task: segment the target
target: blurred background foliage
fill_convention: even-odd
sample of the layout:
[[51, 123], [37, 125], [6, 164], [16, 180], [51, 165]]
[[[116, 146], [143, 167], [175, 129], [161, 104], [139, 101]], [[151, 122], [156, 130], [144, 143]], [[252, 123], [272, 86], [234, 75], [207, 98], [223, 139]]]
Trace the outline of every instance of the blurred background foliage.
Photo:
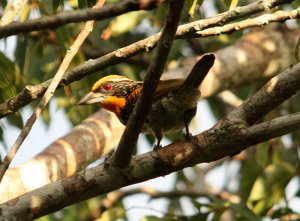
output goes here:
[[[286, 192], [292, 182], [297, 184], [292, 198], [300, 200], [299, 157], [299, 141], [300, 131], [262, 143], [253, 148], [248, 149], [236, 157], [224, 160], [214, 166], [211, 171], [221, 167], [228, 167], [232, 164], [237, 165], [237, 170], [233, 173], [224, 174], [226, 178], [222, 190], [227, 192], [229, 196], [240, 199], [233, 202], [226, 198], [215, 196], [192, 197], [188, 198], [189, 204], [196, 211], [194, 216], [184, 216], [183, 202], [176, 198], [169, 198], [168, 211], [163, 217], [147, 216], [140, 219], [147, 221], [162, 220], [262, 220], [262, 217], [270, 217], [265, 220], [300, 220], [300, 216], [290, 207]], [[10, 41], [1, 38], [2, 47], [12, 51], [12, 57], [0, 51], [0, 99], [1, 103], [13, 97], [27, 85], [35, 85], [43, 82], [53, 77], [59, 66], [68, 48], [82, 28], [83, 23], [65, 25], [53, 30], [37, 31], [10, 37]], [[110, 52], [145, 38], [159, 31], [162, 27], [167, 8], [166, 3], [158, 8], [148, 11], [140, 11], [132, 12], [110, 19], [95, 22], [94, 29], [70, 65], [69, 70], [89, 59], [97, 58]], [[123, 63], [109, 67], [57, 91], [52, 102], [57, 102], [57, 108], [64, 110], [69, 120], [74, 126], [99, 108], [95, 105], [80, 107], [76, 106], [76, 101], [91, 88], [92, 84], [102, 76], [114, 73], [128, 76], [129, 78], [141, 80], [145, 76], [145, 72], [153, 54], [152, 52], [137, 55]], [[177, 64], [182, 58], [201, 54], [219, 49], [234, 43], [239, 37], [243, 35], [245, 31], [238, 31], [230, 35], [224, 35], [202, 39], [176, 40], [169, 57], [169, 63]], [[97, 0], [30, 0], [25, 6], [19, 16], [19, 20], [23, 21], [44, 16], [49, 16], [69, 10], [76, 10], [93, 6]], [[239, 5], [245, 5], [253, 1], [245, 0], [207, 0], [210, 6], [209, 10], [204, 10], [201, 6], [204, 0], [187, 0], [181, 23], [186, 23], [229, 10]], [[98, 207], [105, 196], [100, 196], [39, 219], [43, 220], [84, 220]], [[203, 172], [200, 166], [177, 172], [174, 190], [201, 189], [206, 184], [205, 179], [207, 172]], [[300, 97], [296, 96], [272, 111], [266, 118], [267, 120], [281, 115], [300, 111]], [[210, 107], [216, 119], [222, 118], [229, 111], [226, 105], [217, 95], [207, 99]], [[116, 206], [106, 211], [100, 220], [128, 220], [121, 200]], [[232, 91], [239, 97], [245, 99], [255, 92], [263, 82], [256, 82]], [[22, 110], [5, 118], [8, 122], [18, 128], [23, 128]], [[49, 108], [45, 108], [42, 115], [45, 124], [49, 125], [50, 120]], [[0, 0], [0, 12], [4, 11], [7, 1]], [[0, 136], [1, 142], [5, 131], [1, 122], [0, 127]], [[181, 138], [181, 132], [167, 137], [171, 139]], [[300, 2], [296, 1], [288, 6], [294, 8], [300, 7]], [[113, 0], [107, 0], [105, 4], [112, 4], [119, 1]], [[28, 105], [34, 108], [38, 102], [33, 102]], [[149, 142], [153, 143], [153, 138], [149, 137]], [[15, 41], [15, 45], [11, 45], [11, 41]]]

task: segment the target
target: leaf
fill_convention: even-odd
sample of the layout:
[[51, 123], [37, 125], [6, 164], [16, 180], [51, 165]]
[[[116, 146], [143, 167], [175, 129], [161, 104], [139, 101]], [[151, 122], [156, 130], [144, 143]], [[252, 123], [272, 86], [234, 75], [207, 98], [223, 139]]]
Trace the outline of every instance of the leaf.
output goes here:
[[6, 118], [10, 124], [11, 124], [19, 128], [20, 129], [24, 128], [23, 127], [23, 120], [19, 112], [15, 112], [14, 114], [10, 115], [9, 114]]
[[78, 1], [78, 6], [80, 9], [88, 7], [87, 6], [86, 1], [84, 0], [78, 0], [77, 3]]
[[6, 75], [2, 77], [7, 77], [7, 79], [12, 79], [12, 76], [15, 76], [15, 68], [14, 64], [11, 59], [8, 58], [5, 54], [0, 51], [0, 74], [2, 75]]
[[52, 0], [52, 9], [54, 13], [57, 13], [58, 9], [60, 5], [63, 5], [63, 1], [61, 0]]
[[248, 204], [252, 207], [256, 214], [263, 215], [276, 203], [281, 199], [284, 194], [284, 191], [287, 184], [294, 176], [296, 173], [296, 169], [291, 165], [285, 162], [281, 162], [269, 165], [265, 169], [263, 174], [256, 179], [249, 197]]
[[89, 8], [90, 6], [90, 8], [94, 6], [96, 4], [97, 0], [87, 0], [87, 4]]
[[28, 36], [26, 35], [18, 35], [17, 40], [17, 44], [16, 48], [15, 53], [16, 62], [18, 66], [21, 73], [23, 73], [24, 68], [26, 59], [26, 53], [28, 46]]
[[295, 58], [297, 61], [298, 63], [300, 60], [300, 38], [299, 36], [295, 49], [295, 53], [294, 51]]
[[230, 205], [229, 207], [234, 211], [244, 218], [246, 218], [246, 220], [253, 221], [261, 221], [262, 219], [253, 212], [246, 206], [244, 204], [230, 203]]
[[276, 210], [272, 213], [271, 217], [272, 219], [281, 218], [283, 216], [287, 215], [292, 214], [294, 213], [292, 209], [288, 208], [280, 208]]
[[125, 209], [121, 207], [115, 207], [113, 208], [112, 208], [108, 210], [107, 210], [102, 214], [101, 218], [98, 218], [97, 221], [113, 221], [123, 218], [125, 215]]
[[[2, 142], [4, 137], [3, 136], [3, 129], [1, 123], [0, 126], [0, 142]], [[0, 162], [1, 164], [1, 159], [2, 159], [0, 154]]]
[[[240, 173], [241, 178], [240, 179], [240, 194], [242, 202], [247, 202], [247, 200], [250, 194], [253, 187], [253, 185], [255, 181], [259, 175], [262, 168], [255, 162], [257, 161], [253, 161], [253, 157], [249, 157], [249, 158], [242, 162]], [[247, 151], [248, 154], [251, 154], [250, 151]]]
[[136, 28], [136, 27], [142, 20], [147, 18], [150, 14], [150, 12], [144, 11], [136, 11], [132, 12], [129, 12], [125, 14], [119, 16], [114, 19], [110, 22], [108, 26], [103, 32], [101, 36], [105, 41], [111, 37], [117, 37], [132, 30]]
[[195, 12], [197, 8], [201, 6], [204, 0], [187, 0], [185, 3], [185, 7], [191, 17], [194, 17]]
[[238, 0], [223, 0], [225, 5], [230, 9], [228, 10], [230, 10], [234, 9], [237, 5], [238, 4]]

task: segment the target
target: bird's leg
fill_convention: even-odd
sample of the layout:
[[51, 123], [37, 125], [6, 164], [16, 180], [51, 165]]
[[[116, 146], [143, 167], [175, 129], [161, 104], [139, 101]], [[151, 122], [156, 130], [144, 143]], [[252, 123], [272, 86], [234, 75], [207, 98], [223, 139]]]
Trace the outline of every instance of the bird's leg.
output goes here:
[[155, 151], [162, 147], [160, 144], [160, 143], [162, 139], [163, 134], [162, 133], [159, 129], [152, 129], [152, 131], [154, 135], [157, 140], [156, 146], [155, 144], [153, 150]]
[[191, 116], [195, 115], [191, 112], [195, 112], [195, 110], [193, 109], [190, 110], [185, 112], [184, 115], [184, 122], [186, 133], [184, 136], [186, 139], [190, 139], [192, 136], [192, 135], [189, 130], [189, 123], [191, 119]]
[[193, 136], [192, 135], [189, 131], [189, 128], [188, 123], [185, 122], [185, 126], [186, 134], [183, 136], [187, 139], [189, 139]]

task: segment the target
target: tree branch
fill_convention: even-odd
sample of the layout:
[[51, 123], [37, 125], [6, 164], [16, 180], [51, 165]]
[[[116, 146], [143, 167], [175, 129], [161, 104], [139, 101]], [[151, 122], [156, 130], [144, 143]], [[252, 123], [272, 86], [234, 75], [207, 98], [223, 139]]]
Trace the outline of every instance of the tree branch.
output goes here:
[[[50, 183], [74, 174], [75, 173], [86, 168], [91, 163], [114, 150], [119, 141], [124, 129], [124, 127], [114, 115], [114, 114], [103, 109], [90, 116], [81, 123], [72, 129], [69, 133], [58, 139], [51, 144], [35, 157], [16, 167], [8, 169], [0, 185], [0, 203], [10, 200], [22, 194], [43, 186]], [[34, 174], [36, 178], [34, 182], [32, 182], [32, 174]]]
[[256, 27], [260, 27], [268, 24], [272, 22], [281, 22], [292, 19], [296, 19], [300, 17], [300, 8], [290, 11], [276, 11], [275, 13], [271, 14], [264, 14], [260, 16], [229, 24], [225, 25], [221, 27], [217, 27], [211, 28], [193, 33], [192, 37], [196, 38], [199, 37], [206, 37], [216, 35], [226, 34], [230, 33], [247, 28]]
[[164, 0], [148, 0], [144, 1], [138, 0], [129, 0], [125, 1], [122, 1], [118, 3], [110, 5], [104, 6], [103, 8], [93, 9], [84, 9], [78, 10], [71, 12], [63, 12], [56, 15], [48, 16], [23, 22], [15, 22], [11, 24], [6, 26], [0, 27], [0, 39], [6, 37], [13, 35], [35, 31], [47, 29], [54, 29], [61, 26], [71, 23], [81, 22], [91, 20], [96, 20], [105, 19], [117, 16], [131, 11], [144, 10], [150, 10], [156, 7], [161, 4]]
[[240, 106], [231, 113], [230, 113], [229, 117], [244, 120], [247, 124], [252, 125], [277, 106], [281, 103], [289, 98], [293, 95], [299, 90], [300, 80], [300, 74], [295, 73], [299, 68], [299, 63], [288, 69], [282, 73], [278, 75], [273, 78], [266, 84], [254, 95], [248, 99]]
[[[212, 128], [196, 136], [190, 140], [178, 140], [167, 146], [154, 151], [133, 157], [130, 166], [130, 170], [117, 170], [111, 171], [111, 167], [107, 168], [104, 164], [85, 170], [65, 179], [50, 184], [44, 187], [25, 194], [0, 205], [0, 218], [4, 217], [8, 219], [30, 219], [37, 218], [72, 204], [125, 186], [168, 174], [189, 166], [205, 162], [209, 162], [217, 160], [243, 150], [253, 145], [290, 132], [300, 129], [300, 113], [278, 118], [271, 121], [250, 127], [244, 124], [244, 121], [234, 117], [229, 116], [221, 120]], [[277, 87], [269, 87], [269, 91], [284, 90], [290, 90], [290, 86], [294, 85], [293, 91], [300, 89], [300, 62], [291, 69], [282, 73], [277, 77], [269, 81], [266, 85], [274, 84], [274, 79], [277, 79], [276, 85], [281, 85], [281, 88]], [[265, 97], [258, 99], [253, 99], [253, 105], [261, 99], [270, 99]], [[290, 84], [284, 84], [281, 82], [287, 82], [289, 78]], [[287, 100], [287, 96], [279, 93], [279, 96], [284, 96]], [[269, 105], [278, 105], [278, 103], [272, 103]], [[260, 135], [264, 131], [266, 136]], [[38, 196], [38, 200], [33, 200]], [[253, 97], [257, 97], [256, 93]]]
[[236, 203], [240, 202], [239, 197], [233, 194], [229, 193], [225, 191], [217, 191], [216, 189], [209, 187], [204, 190], [205, 191], [187, 190], [161, 191], [159, 191], [150, 187], [144, 187], [135, 189], [123, 191], [125, 190], [117, 190], [108, 194], [106, 198], [102, 200], [101, 205], [95, 210], [93, 210], [89, 216], [81, 220], [86, 221], [91, 221], [101, 217], [105, 211], [114, 207], [119, 203], [126, 197], [138, 194], [144, 194], [148, 195], [151, 199], [170, 198], [168, 199], [184, 197], [196, 198], [203, 197], [207, 198], [212, 201], [214, 197], [216, 199], [221, 199]]
[[[147, 52], [153, 49], [156, 45], [158, 41], [160, 33], [154, 35], [130, 45], [114, 51], [96, 59], [90, 60], [87, 61], [70, 71], [66, 72], [65, 76], [59, 86], [62, 87], [71, 83], [79, 80], [96, 71], [103, 70], [108, 67], [122, 62], [138, 53]], [[176, 38], [188, 38], [201, 30], [214, 26], [221, 26], [227, 23], [244, 17], [255, 13], [264, 11], [266, 8], [270, 9], [281, 4], [292, 2], [294, 0], [272, 0], [268, 1], [264, 0], [265, 1], [258, 1], [249, 5], [237, 8], [231, 11], [206, 19], [179, 26], [176, 34]], [[9, 99], [0, 105], [0, 118], [4, 117], [11, 114], [44, 94], [51, 81], [51, 79], [35, 86], [26, 86], [16, 97]], [[216, 32], [211, 35], [216, 35], [219, 33]]]
[[134, 148], [139, 134], [150, 111], [154, 97], [155, 91], [160, 79], [166, 62], [174, 40], [177, 28], [180, 22], [181, 14], [184, 4], [184, 0], [170, 0], [169, 6], [168, 13], [158, 44], [157, 50], [155, 55], [147, 71], [147, 74], [143, 84], [143, 88], [141, 94], [138, 99], [136, 104], [127, 124], [124, 132], [122, 136], [119, 144], [113, 156], [113, 165], [119, 168], [125, 168], [129, 165]]
[[[0, 183], [6, 171], [18, 150], [26, 138], [35, 122], [38, 117], [43, 109], [45, 108], [49, 101], [52, 97], [64, 74], [73, 58], [76, 54], [79, 48], [87, 37], [89, 33], [93, 30], [94, 21], [88, 21], [75, 40], [67, 52], [59, 68], [41, 100], [40, 101], [34, 111], [30, 117], [26, 122], [21, 132], [12, 146], [8, 152], [0, 166]], [[98, 0], [94, 7], [95, 8], [102, 7], [105, 1], [106, 0]]]

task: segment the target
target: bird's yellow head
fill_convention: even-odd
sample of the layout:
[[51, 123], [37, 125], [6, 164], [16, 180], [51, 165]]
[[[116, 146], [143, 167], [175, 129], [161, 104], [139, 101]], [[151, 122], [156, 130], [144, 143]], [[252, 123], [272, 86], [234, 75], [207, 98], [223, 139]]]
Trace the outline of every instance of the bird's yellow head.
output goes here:
[[136, 81], [131, 80], [123, 76], [115, 75], [111, 75], [104, 77], [97, 81], [92, 87], [91, 91], [82, 98], [78, 103], [80, 105], [93, 104], [98, 103], [102, 107], [115, 113], [119, 118], [119, 113], [128, 103], [136, 100], [142, 88], [142, 82]]

